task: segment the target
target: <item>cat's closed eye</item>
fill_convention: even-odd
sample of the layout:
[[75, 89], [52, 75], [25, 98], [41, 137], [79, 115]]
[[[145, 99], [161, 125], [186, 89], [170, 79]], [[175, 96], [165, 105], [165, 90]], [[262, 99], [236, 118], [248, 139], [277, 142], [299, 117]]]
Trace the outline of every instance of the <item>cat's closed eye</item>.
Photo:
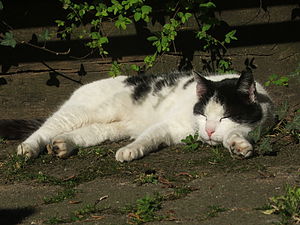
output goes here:
[[199, 114], [200, 116], [205, 118], [205, 120], [207, 120], [207, 116], [203, 114]]
[[219, 119], [221, 120], [219, 120], [221, 123], [222, 120], [230, 118], [230, 116], [225, 116]]

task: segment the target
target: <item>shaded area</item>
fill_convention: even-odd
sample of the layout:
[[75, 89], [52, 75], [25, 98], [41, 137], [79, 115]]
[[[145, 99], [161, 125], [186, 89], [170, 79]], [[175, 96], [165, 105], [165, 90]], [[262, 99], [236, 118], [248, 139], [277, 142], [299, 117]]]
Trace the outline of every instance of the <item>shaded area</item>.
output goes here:
[[[300, 21], [290, 21], [279, 23], [250, 25], [246, 26], [224, 27], [223, 31], [219, 32], [218, 36], [224, 35], [229, 30], [236, 29], [238, 41], [232, 42], [229, 47], [253, 46], [260, 45], [278, 43], [296, 42], [300, 41], [300, 32], [296, 32], [300, 26]], [[125, 36], [109, 37], [109, 42], [106, 46], [110, 57], [117, 59], [126, 56], [143, 55], [152, 54], [155, 50], [151, 43], [137, 35], [129, 35]], [[27, 46], [24, 45], [13, 48], [1, 46], [0, 64], [6, 64], [47, 60], [63, 60], [70, 59], [70, 56], [66, 55], [57, 55]], [[86, 48], [84, 44], [87, 41], [74, 40], [69, 41], [51, 41], [47, 42], [47, 47], [54, 51], [62, 52], [71, 49], [70, 55], [78, 57], [82, 57], [88, 53], [90, 49]], [[195, 38], [195, 31], [180, 31], [175, 42], [176, 50], [183, 53], [191, 54], [202, 49], [202, 42]], [[98, 54], [93, 54], [88, 57], [98, 57]], [[1, 71], [5, 73], [5, 70]]]
[[[267, 12], [267, 7], [273, 6], [292, 5], [290, 15], [291, 20], [277, 23], [268, 23], [238, 26], [228, 26], [225, 22], [215, 34], [216, 38], [223, 39], [224, 35], [229, 31], [235, 29], [238, 40], [231, 43], [229, 47], [253, 46], [267, 44], [296, 42], [300, 41], [300, 32], [298, 32], [300, 25], [300, 0], [279, 0], [273, 1], [269, 0], [253, 1], [239, 1], [235, 0], [227, 1], [216, 0], [216, 4], [220, 12], [226, 10], [250, 8], [261, 8]], [[59, 1], [44, 1], [42, 2], [13, 0], [15, 1], [3, 1], [4, 9], [1, 13], [0, 18], [8, 24], [14, 29], [28, 29], [34, 27], [42, 27], [53, 26], [56, 19], [63, 19], [66, 12], [63, 10]], [[0, 62], [2, 66], [2, 73], [6, 73], [9, 69], [11, 65], [17, 65], [22, 62], [31, 62], [51, 60], [69, 60], [73, 57], [82, 57], [88, 54], [92, 50], [84, 45], [89, 40], [76, 40], [64, 41], [47, 41], [47, 48], [56, 52], [66, 52], [70, 49], [70, 55], [58, 55], [28, 46], [24, 45], [20, 45], [15, 48], [0, 46]], [[109, 42], [104, 48], [111, 54], [107, 55], [114, 60], [127, 56], [133, 56], [146, 55], [154, 53], [155, 49], [145, 38], [153, 34], [147, 29], [143, 23], [136, 23], [135, 28], [136, 34], [115, 36], [109, 37]], [[178, 35], [175, 41], [176, 51], [183, 54], [184, 62], [188, 64], [192, 60], [194, 52], [202, 49], [203, 43], [195, 38], [195, 31], [191, 30], [178, 31]], [[8, 31], [5, 24], [0, 24], [0, 32]], [[155, 17], [154, 21], [161, 21], [162, 17], [161, 13]], [[37, 42], [37, 34], [32, 34], [32, 41]], [[98, 54], [91, 54], [89, 58], [98, 57]], [[41, 47], [44, 43], [35, 43]], [[175, 51], [174, 47], [171, 51]], [[24, 32], [31, 32], [29, 30]]]
[[30, 207], [25, 207], [27, 208], [8, 209], [0, 209], [0, 224], [6, 225], [10, 225], [19, 224], [27, 217], [35, 213], [36, 211], [35, 209]]
[[[24, 0], [2, 0], [5, 9], [2, 13], [1, 11], [0, 20], [4, 19], [15, 29], [36, 27], [45, 26], [50, 26], [55, 24], [54, 21], [56, 19], [62, 19], [65, 15], [65, 10], [61, 7], [62, 5], [60, 1], [46, 0], [42, 1], [30, 0], [22, 1]], [[220, 11], [227, 10], [237, 9], [254, 8], [262, 7], [264, 9], [268, 7], [274, 6], [278, 6], [296, 4], [300, 4], [300, 0], [252, 0], [248, 1], [232, 0], [222, 1], [224, 0], [214, 0]], [[153, 5], [156, 6], [163, 2], [158, 0], [157, 1], [153, 1]]]

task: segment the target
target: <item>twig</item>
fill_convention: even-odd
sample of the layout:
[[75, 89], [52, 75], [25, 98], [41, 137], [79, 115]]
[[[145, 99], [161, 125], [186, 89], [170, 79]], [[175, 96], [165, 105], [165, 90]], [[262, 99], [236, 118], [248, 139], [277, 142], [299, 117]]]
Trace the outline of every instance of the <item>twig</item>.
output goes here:
[[19, 42], [19, 43], [27, 45], [41, 50], [57, 55], [67, 55], [70, 53], [70, 49], [69, 47], [68, 51], [64, 52], [56, 52], [51, 50], [44, 47], [42, 47], [32, 44], [28, 42], [23, 41], [19, 41], [17, 39], [17, 42]]
[[107, 195], [105, 195], [101, 197], [95, 201], [94, 206], [95, 206], [100, 202], [108, 198], [110, 196]]
[[44, 62], [42, 60], [42, 64], [46, 66], [48, 68], [53, 72], [58, 75], [62, 76], [64, 78], [72, 81], [79, 84], [83, 85], [81, 82], [68, 77], [65, 75], [61, 73], [56, 71], [56, 70], [52, 68]]

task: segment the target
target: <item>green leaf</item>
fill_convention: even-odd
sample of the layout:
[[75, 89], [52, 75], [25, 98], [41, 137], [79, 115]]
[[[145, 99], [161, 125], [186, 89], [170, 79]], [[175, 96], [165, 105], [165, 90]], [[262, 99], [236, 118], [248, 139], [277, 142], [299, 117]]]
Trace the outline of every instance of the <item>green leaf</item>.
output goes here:
[[155, 53], [155, 54], [150, 56], [146, 56], [144, 59], [144, 61], [147, 66], [147, 68], [148, 68], [152, 67], [154, 62], [156, 59], [157, 53]]
[[140, 20], [142, 16], [143, 15], [139, 12], [136, 12], [134, 15], [134, 19], [136, 22]]
[[15, 47], [17, 43], [13, 36], [14, 35], [10, 32], [6, 32], [3, 38], [3, 40], [1, 40], [0, 44], [4, 46], [9, 46], [14, 48]]
[[149, 41], [154, 41], [158, 40], [158, 37], [154, 36], [151, 36], [146, 39]]
[[206, 2], [208, 3], [204, 3], [200, 4], [200, 7], [205, 8], [216, 8], [216, 5], [212, 2]]
[[225, 41], [226, 43], [230, 43], [232, 39], [233, 40], [237, 40], [238, 39], [234, 36], [236, 32], [236, 30], [233, 30], [231, 31], [225, 35]]
[[117, 61], [113, 61], [109, 72], [108, 72], [110, 76], [115, 77], [121, 74], [121, 70], [120, 66]]
[[108, 43], [108, 38], [106, 37], [101, 37], [99, 40], [99, 41], [101, 44]]
[[196, 37], [201, 40], [202, 39], [206, 38], [207, 37], [207, 33], [202, 31], [198, 31], [200, 32], [197, 32]]
[[79, 9], [79, 16], [82, 17], [84, 16], [86, 12], [85, 9], [81, 9], [80, 11]]
[[188, 19], [193, 15], [190, 13], [185, 13], [185, 17]]
[[65, 22], [61, 20], [55, 20], [55, 23], [57, 23], [57, 26], [60, 27], [65, 25]]
[[211, 27], [213, 25], [209, 24], [204, 24], [202, 27], [202, 32], [204, 32], [208, 31]]
[[278, 75], [276, 74], [272, 74], [271, 76], [270, 74], [269, 80], [272, 81], [278, 78]]
[[152, 11], [152, 7], [147, 5], [143, 5], [141, 8], [142, 14], [148, 14]]
[[269, 80], [267, 82], [266, 81], [264, 85], [266, 86], [270, 86], [271, 84], [279, 86], [288, 86], [288, 84], [289, 78], [285, 76], [281, 76], [280, 78], [277, 74], [273, 74], [269, 76]]
[[134, 64], [133, 63], [130, 67], [131, 69], [137, 72], [140, 71], [140, 67]]
[[3, 4], [1, 0], [0, 3], [0, 10], [3, 10]]
[[92, 32], [91, 34], [90, 32], [90, 37], [93, 39], [99, 39], [101, 36], [99, 32]]

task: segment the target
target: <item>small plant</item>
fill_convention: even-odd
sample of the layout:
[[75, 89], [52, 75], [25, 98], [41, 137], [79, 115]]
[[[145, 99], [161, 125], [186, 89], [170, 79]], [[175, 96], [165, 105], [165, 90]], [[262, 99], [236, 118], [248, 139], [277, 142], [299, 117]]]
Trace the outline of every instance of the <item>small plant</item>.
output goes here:
[[194, 191], [194, 189], [188, 186], [184, 186], [180, 187], [175, 187], [172, 192], [172, 193], [167, 195], [165, 198], [168, 200], [173, 200], [178, 199], [184, 197], [190, 193]]
[[56, 217], [57, 216], [49, 218], [48, 220], [43, 223], [48, 224], [52, 224], [69, 223], [87, 220], [89, 221], [94, 220], [102, 219], [104, 217], [102, 216], [96, 216], [91, 214], [102, 212], [101, 211], [108, 209], [108, 208], [102, 208], [97, 207], [97, 204], [88, 204], [83, 207], [73, 212], [67, 217], [64, 218]]
[[44, 197], [44, 199], [43, 199], [45, 204], [49, 204], [61, 202], [67, 199], [71, 198], [75, 196], [76, 190], [72, 188], [66, 188], [66, 189], [60, 192], [59, 192], [55, 195], [51, 197]]
[[9, 155], [9, 157], [5, 164], [7, 168], [8, 168], [6, 172], [10, 174], [16, 174], [26, 166], [26, 165], [30, 162], [26, 160], [26, 158], [19, 156], [15, 154], [11, 155]]
[[63, 219], [55, 216], [50, 218], [46, 221], [44, 221], [44, 224], [54, 225], [55, 224], [67, 223], [68, 221], [64, 219]]
[[158, 178], [159, 178], [157, 174], [153, 173], [147, 174], [143, 173], [145, 174], [140, 175], [136, 181], [137, 182], [142, 185], [143, 184], [151, 183], [152, 184], [157, 184], [159, 183]]
[[229, 210], [223, 207], [217, 206], [219, 205], [212, 205], [207, 207], [208, 209], [208, 211], [205, 216], [204, 216], [200, 219], [201, 221], [205, 220], [218, 216], [218, 214], [224, 212], [225, 212]]
[[133, 207], [133, 209], [128, 215], [129, 220], [130, 224], [140, 224], [157, 220], [161, 220], [161, 216], [160, 218], [156, 213], [157, 211], [161, 209], [161, 204], [162, 200], [163, 200], [161, 196], [157, 194], [157, 195], [150, 197], [152, 196], [146, 196], [142, 198], [137, 200], [136, 204], [137, 205]]
[[220, 59], [219, 59], [217, 63], [217, 67], [216, 72], [219, 73], [228, 73], [235, 72], [232, 69], [232, 61], [230, 59], [222, 58]]
[[184, 150], [194, 151], [198, 149], [200, 145], [199, 141], [198, 143], [199, 134], [197, 133], [193, 134], [195, 135], [189, 135], [184, 139], [181, 140], [181, 142], [185, 143]]
[[289, 224], [290, 222], [294, 222], [299, 223], [300, 221], [300, 188], [298, 187], [294, 187], [288, 186], [287, 185], [286, 190], [284, 195], [270, 198], [269, 208], [268, 208], [262, 212], [265, 214], [277, 214], [281, 216], [283, 225], [284, 224]]
[[248, 134], [248, 138], [255, 144], [255, 148], [259, 154], [264, 155], [276, 155], [278, 150], [275, 150], [273, 143], [279, 143], [277, 142], [281, 139], [288, 136], [292, 142], [299, 143], [300, 141], [299, 129], [300, 125], [300, 110], [295, 111], [293, 115], [289, 114], [290, 108], [289, 103], [285, 102], [276, 109], [276, 123], [271, 127], [267, 127], [262, 129], [261, 125], [257, 127]]
[[266, 155], [270, 155], [268, 156], [275, 155], [276, 155], [276, 153], [273, 149], [270, 138], [268, 137], [263, 137], [260, 141], [258, 146], [257, 149], [259, 153], [259, 154]]
[[88, 148], [77, 148], [79, 149], [78, 154], [78, 156], [85, 157], [88, 155], [92, 154], [93, 155], [100, 155], [100, 156], [104, 154], [105, 154], [105, 152], [103, 148], [99, 146], [94, 146], [96, 147]]
[[269, 78], [267, 82], [265, 82], [264, 86], [270, 86], [272, 84], [278, 86], [288, 86], [289, 78], [286, 76], [280, 76], [276, 74], [272, 74]]
[[209, 162], [211, 164], [217, 164], [223, 161], [224, 160], [224, 156], [223, 149], [221, 147], [217, 146], [213, 147], [211, 149], [211, 156]]
[[99, 210], [95, 204], [94, 205], [88, 204], [86, 205], [82, 208], [73, 212], [71, 217], [72, 221], [78, 221], [86, 219], [90, 214], [98, 212]]

